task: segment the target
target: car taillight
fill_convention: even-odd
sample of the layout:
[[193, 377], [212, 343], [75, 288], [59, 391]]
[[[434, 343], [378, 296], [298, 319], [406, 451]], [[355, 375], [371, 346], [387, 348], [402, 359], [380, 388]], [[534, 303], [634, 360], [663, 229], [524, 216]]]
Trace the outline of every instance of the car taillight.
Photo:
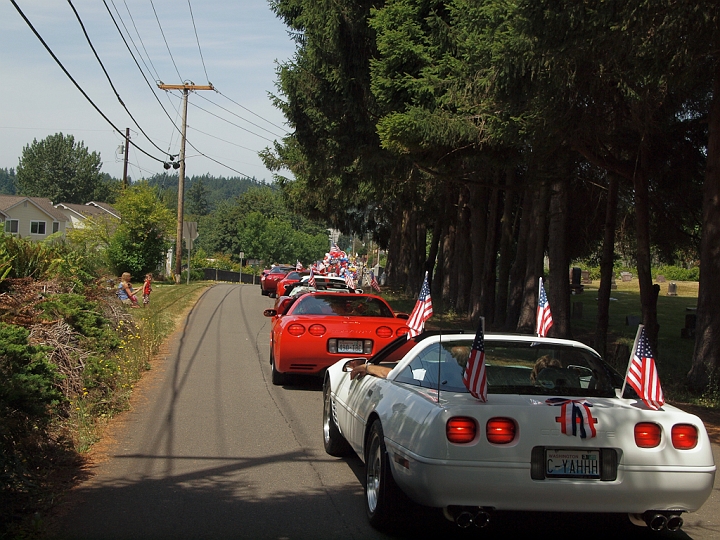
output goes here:
[[328, 352], [332, 353], [336, 353], [338, 352], [337, 345], [337, 339], [333, 338], [332, 338], [328, 340], [327, 349], [328, 347]]
[[472, 442], [475, 439], [477, 431], [477, 426], [474, 419], [467, 417], [453, 417], [448, 420], [446, 426], [446, 436], [449, 442], [457, 444], [464, 444]]
[[372, 340], [364, 340], [363, 343], [363, 354], [367, 355], [371, 355], [372, 354], [373, 342]]
[[388, 338], [394, 335], [392, 329], [386, 326], [381, 326], [376, 329], [376, 335], [377, 335], [381, 338]]
[[516, 424], [511, 418], [496, 417], [488, 420], [486, 427], [486, 434], [488, 441], [494, 444], [506, 444], [510, 443], [515, 439], [516, 433]]
[[698, 430], [694, 425], [688, 424], [675, 424], [671, 431], [671, 438], [673, 446], [677, 449], [682, 450], [688, 450], [696, 447], [698, 440]]
[[658, 424], [647, 422], [637, 423], [634, 429], [634, 437], [637, 446], [641, 448], [653, 448], [658, 446], [661, 441], [661, 429]]
[[404, 335], [405, 335], [409, 332], [409, 328], [405, 326], [396, 330], [396, 334], [398, 337]]
[[326, 331], [326, 327], [322, 325], [318, 324], [312, 324], [308, 329], [308, 331], [311, 335], [316, 336], [320, 336], [324, 335]]
[[295, 323], [288, 326], [287, 330], [289, 334], [294, 336], [298, 336], [302, 335], [305, 331], [305, 327], [304, 326], [300, 324]]

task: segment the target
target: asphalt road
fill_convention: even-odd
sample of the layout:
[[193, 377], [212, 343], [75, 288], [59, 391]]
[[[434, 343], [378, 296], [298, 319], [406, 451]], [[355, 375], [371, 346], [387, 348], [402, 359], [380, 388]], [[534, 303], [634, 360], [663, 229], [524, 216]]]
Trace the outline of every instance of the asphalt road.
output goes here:
[[363, 466], [359, 459], [336, 459], [324, 453], [321, 434], [322, 397], [320, 380], [296, 379], [290, 386], [276, 387], [270, 383], [269, 348], [269, 321], [261, 313], [274, 302], [262, 296], [257, 285], [218, 284], [206, 291], [171, 342], [166, 357], [157, 360], [131, 411], [124, 415], [111, 432], [113, 438], [105, 443], [107, 458], [96, 465], [93, 477], [74, 491], [61, 506], [52, 534], [56, 539], [265, 539], [476, 538], [541, 537], [564, 538], [720, 538], [718, 483], [712, 497], [698, 513], [685, 516], [686, 526], [680, 533], [650, 534], [647, 529], [628, 526], [626, 516], [497, 513], [488, 529], [463, 532], [445, 522], [436, 512], [423, 510], [398, 518], [398, 531], [390, 535], [382, 535], [367, 525], [363, 503]]

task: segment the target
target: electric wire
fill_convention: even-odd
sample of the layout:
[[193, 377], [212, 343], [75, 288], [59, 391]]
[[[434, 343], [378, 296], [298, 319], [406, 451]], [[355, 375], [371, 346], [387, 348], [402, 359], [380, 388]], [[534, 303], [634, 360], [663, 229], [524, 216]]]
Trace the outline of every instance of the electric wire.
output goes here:
[[154, 72], [156, 81], [160, 78], [158, 72], [153, 63], [143, 41], [128, 5], [126, 1], [123, 0], [126, 10], [131, 21], [132, 25], [146, 55], [152, 69], [148, 68], [147, 64], [134, 41], [117, 8], [113, 0], [111, 0], [112, 4], [126, 31], [131, 41], [147, 70], [152, 73]]
[[258, 154], [258, 151], [238, 144], [216, 136], [203, 131], [196, 128], [188, 124], [187, 128], [202, 134], [221, 141], [232, 145], [242, 149], [250, 151]]
[[[13, 5], [26, 23], [42, 44], [58, 65], [75, 86], [93, 107], [102, 117], [107, 122], [120, 134], [124, 135], [122, 131], [116, 126], [112, 122], [93, 101], [67, 70], [50, 48], [15, 1], [16, 0], [10, 0]], [[150, 158], [164, 164], [164, 160], [157, 158], [138, 146], [134, 145], [137, 149]]]
[[260, 138], [270, 142], [276, 142], [273, 140], [258, 134], [250, 130], [216, 114], [198, 105], [193, 103], [192, 105], [197, 108], [225, 122], [238, 128], [254, 135]]
[[222, 96], [241, 108], [261, 119], [266, 122], [278, 128], [287, 132], [286, 128], [282, 127], [264, 118], [253, 111], [242, 105], [229, 97], [225, 95], [216, 88], [215, 91]]
[[151, 5], [157, 22], [164, 41], [172, 62], [179, 77], [180, 81], [184, 81], [179, 71], [172, 54], [170, 50], [169, 45], [166, 38], [156, 10], [154, 5], [153, 0], [149, 0]]
[[165, 151], [157, 145], [142, 128], [123, 101], [111, 79], [92, 42], [87, 32], [84, 24], [80, 16], [72, 2], [72, 0], [67, 0], [79, 23], [89, 45], [102, 69], [109, 83], [119, 102], [125, 110], [139, 130], [154, 147], [161, 152]]
[[273, 132], [257, 124], [242, 117], [228, 109], [216, 103], [209, 99], [204, 96], [198, 96], [219, 108], [240, 119], [252, 125], [277, 137], [283, 138], [283, 136]]
[[191, 5], [190, 0], [188, 0], [188, 5], [195, 34], [197, 44], [203, 67], [208, 84], [211, 85], [207, 72], [207, 71], [199, 40], [197, 30]]

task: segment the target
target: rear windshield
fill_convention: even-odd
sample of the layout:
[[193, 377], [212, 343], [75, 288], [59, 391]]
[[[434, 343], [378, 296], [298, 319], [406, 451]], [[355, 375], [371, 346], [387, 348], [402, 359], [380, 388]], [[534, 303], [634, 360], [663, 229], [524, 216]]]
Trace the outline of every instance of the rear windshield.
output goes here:
[[[590, 351], [570, 346], [541, 343], [485, 341], [485, 361], [489, 393], [602, 397], [615, 397], [614, 388], [622, 386], [622, 377], [609, 367], [597, 356]], [[440, 391], [469, 392], [462, 381], [465, 366], [470, 355], [472, 343], [472, 338], [467, 340], [436, 343], [420, 351], [410, 364], [394, 379], [399, 382], [436, 389], [440, 380]]]
[[291, 315], [311, 315], [369, 317], [394, 317], [392, 310], [380, 299], [359, 295], [349, 296], [344, 294], [333, 295], [335, 294], [315, 295], [309, 294], [299, 298], [296, 303]]

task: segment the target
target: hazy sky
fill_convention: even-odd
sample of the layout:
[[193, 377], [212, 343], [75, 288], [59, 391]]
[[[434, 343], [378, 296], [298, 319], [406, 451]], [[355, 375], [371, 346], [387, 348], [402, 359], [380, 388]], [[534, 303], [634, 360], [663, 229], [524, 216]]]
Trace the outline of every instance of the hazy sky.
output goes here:
[[[189, 94], [187, 140], [198, 149], [186, 146], [186, 175], [206, 174], [225, 177], [245, 175], [270, 181], [272, 176], [256, 154], [287, 133], [284, 118], [267, 95], [275, 92], [277, 62], [290, 61], [295, 49], [282, 22], [270, 10], [265, 0], [72, 0], [72, 4], [56, 0], [14, 0], [26, 17], [76, 82], [122, 135], [101, 116], [61, 69], [10, 1], [0, 2], [0, 69], [5, 81], [0, 88], [0, 168], [16, 168], [24, 146], [58, 132], [71, 135], [102, 156], [102, 171], [121, 179], [123, 172], [123, 155], [117, 151], [123, 144], [125, 128], [131, 128], [131, 147], [128, 174], [134, 180], [164, 171], [163, 164], [140, 152], [139, 148], [161, 161], [180, 151], [181, 93], [158, 90], [157, 83], [207, 85], [209, 80], [217, 91], [198, 91]], [[118, 94], [141, 130], [123, 108], [87, 40], [71, 6], [75, 8]], [[137, 66], [107, 10], [111, 11], [141, 69]]]

